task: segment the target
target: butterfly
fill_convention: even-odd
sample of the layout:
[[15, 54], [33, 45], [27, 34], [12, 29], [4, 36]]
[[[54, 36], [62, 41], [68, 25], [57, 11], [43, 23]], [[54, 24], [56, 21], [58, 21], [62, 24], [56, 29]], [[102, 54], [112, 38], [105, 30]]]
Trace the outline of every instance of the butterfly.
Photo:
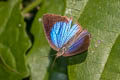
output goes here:
[[43, 19], [44, 30], [46, 37], [50, 45], [53, 49], [57, 51], [56, 57], [64, 56], [65, 57], [72, 56], [83, 52], [87, 50], [89, 46], [90, 42], [90, 34], [87, 30], [83, 29], [82, 28], [78, 23], [73, 24], [73, 22], [72, 18], [69, 18], [65, 16], [63, 16], [52, 14], [45, 14], [44, 13], [43, 17], [42, 21]]

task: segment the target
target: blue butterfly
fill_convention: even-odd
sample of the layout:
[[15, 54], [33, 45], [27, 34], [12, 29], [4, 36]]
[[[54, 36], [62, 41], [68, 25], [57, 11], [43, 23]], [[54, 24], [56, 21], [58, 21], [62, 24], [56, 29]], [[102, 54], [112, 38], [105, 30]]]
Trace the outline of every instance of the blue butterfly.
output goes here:
[[58, 51], [56, 55], [56, 57], [63, 56], [68, 57], [66, 56], [71, 56], [84, 52], [82, 51], [86, 51], [88, 49], [90, 42], [90, 34], [87, 30], [83, 30], [81, 26], [78, 23], [74, 24], [72, 23], [72, 19], [67, 17], [53, 14], [45, 14], [43, 17], [43, 21], [44, 29], [47, 39], [50, 45], [54, 50]]

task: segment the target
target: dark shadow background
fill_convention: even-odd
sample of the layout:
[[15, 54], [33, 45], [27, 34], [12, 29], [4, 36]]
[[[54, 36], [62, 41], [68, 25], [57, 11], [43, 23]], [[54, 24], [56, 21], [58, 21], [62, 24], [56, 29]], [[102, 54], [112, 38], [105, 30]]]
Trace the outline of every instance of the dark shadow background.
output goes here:
[[[56, 59], [53, 69], [51, 69], [53, 62], [55, 58], [55, 56], [50, 56], [56, 54], [57, 52], [52, 49], [51, 50], [49, 54], [50, 63], [49, 66], [48, 70], [49, 74], [50, 74], [48, 79], [51, 80], [55, 80], [58, 76], [58, 80], [63, 80], [59, 78], [59, 75], [54, 75], [55, 72], [63, 73], [64, 75], [64, 73], [67, 74], [68, 70], [67, 72], [67, 66], [70, 65], [74, 65], [79, 64], [85, 61], [85, 60], [87, 56], [88, 52], [86, 51], [77, 55], [69, 57], [64, 57], [62, 56]], [[67, 80], [69, 80], [67, 76], [66, 76]]]

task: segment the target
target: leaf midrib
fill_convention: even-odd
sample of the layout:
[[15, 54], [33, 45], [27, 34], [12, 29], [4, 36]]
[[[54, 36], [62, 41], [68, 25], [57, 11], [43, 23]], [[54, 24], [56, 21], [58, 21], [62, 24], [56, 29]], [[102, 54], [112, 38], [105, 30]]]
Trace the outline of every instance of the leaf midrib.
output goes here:
[[112, 46], [112, 48], [111, 48], [106, 61], [102, 71], [100, 75], [100, 76], [99, 80], [102, 80], [102, 75], [105, 69], [105, 67], [108, 61], [110, 55], [114, 46], [116, 42], [118, 37], [119, 37], [119, 32]]

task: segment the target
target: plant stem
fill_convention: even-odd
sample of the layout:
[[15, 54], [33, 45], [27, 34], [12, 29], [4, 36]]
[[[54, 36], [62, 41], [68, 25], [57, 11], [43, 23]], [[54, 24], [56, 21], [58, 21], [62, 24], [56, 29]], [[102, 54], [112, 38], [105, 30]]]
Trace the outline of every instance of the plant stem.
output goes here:
[[35, 0], [34, 2], [29, 5], [25, 8], [24, 9], [22, 12], [23, 15], [29, 12], [43, 1], [41, 0]]

